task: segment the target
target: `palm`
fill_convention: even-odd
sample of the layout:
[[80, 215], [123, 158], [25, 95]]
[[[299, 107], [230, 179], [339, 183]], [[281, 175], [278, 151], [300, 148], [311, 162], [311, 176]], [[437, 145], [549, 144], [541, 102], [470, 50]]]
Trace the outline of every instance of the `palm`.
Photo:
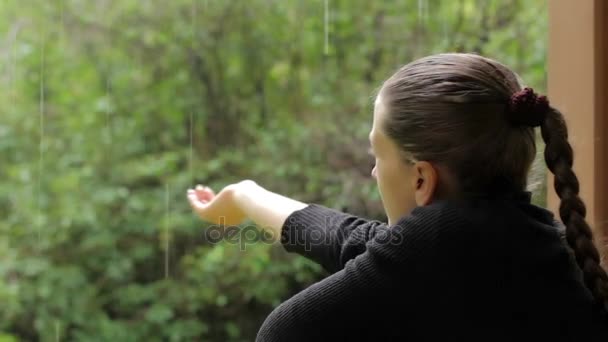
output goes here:
[[233, 197], [234, 185], [227, 186], [216, 195], [212, 189], [198, 185], [195, 189], [189, 189], [187, 195], [190, 205], [198, 216], [204, 220], [215, 224], [228, 225], [235, 225], [241, 223], [245, 218], [244, 214], [233, 201]]

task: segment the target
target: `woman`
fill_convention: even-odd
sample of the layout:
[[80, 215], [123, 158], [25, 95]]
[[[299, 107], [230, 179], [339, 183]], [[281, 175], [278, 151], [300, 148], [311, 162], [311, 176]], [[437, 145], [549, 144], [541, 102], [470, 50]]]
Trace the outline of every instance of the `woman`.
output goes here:
[[[473, 54], [439, 54], [419, 59], [400, 68], [382, 84], [376, 96], [370, 140], [376, 162], [371, 174], [377, 182], [389, 223], [361, 218], [313, 203], [308, 204], [268, 191], [249, 179], [226, 187], [217, 195], [209, 188], [188, 189], [189, 202], [200, 217], [208, 222], [235, 224], [249, 218], [275, 235], [288, 252], [298, 253], [319, 263], [331, 274], [281, 304], [267, 317], [258, 334], [257, 341], [315, 341], [319, 340], [510, 341], [526, 338], [547, 341], [608, 341], [608, 277], [600, 265], [591, 230], [585, 219], [585, 206], [579, 197], [579, 183], [572, 169], [573, 156], [563, 115], [530, 88], [523, 88], [517, 75], [499, 62]], [[560, 216], [566, 227], [554, 219], [552, 213], [531, 203], [526, 180], [536, 152], [534, 127], [540, 126], [545, 146], [546, 165], [555, 174], [555, 189], [560, 198]], [[559, 231], [565, 228], [566, 244]]]

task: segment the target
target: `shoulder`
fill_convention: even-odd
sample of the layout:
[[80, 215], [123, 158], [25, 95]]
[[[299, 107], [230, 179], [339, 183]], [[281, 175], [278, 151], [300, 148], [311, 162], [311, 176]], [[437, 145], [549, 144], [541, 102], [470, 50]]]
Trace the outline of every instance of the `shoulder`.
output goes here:
[[367, 251], [353, 259], [348, 261], [343, 269], [323, 279], [312, 284], [305, 289], [294, 295], [282, 303], [271, 312], [262, 325], [258, 333], [258, 341], [308, 341], [333, 338], [340, 340], [350, 340], [354, 338], [360, 338], [359, 334], [372, 333], [374, 330], [367, 329], [360, 331], [356, 329], [345, 329], [345, 326], [357, 326], [381, 324], [381, 315], [368, 315], [375, 310], [385, 311], [390, 307], [397, 308], [395, 302], [389, 298], [394, 295], [394, 285], [385, 273], [379, 271]]

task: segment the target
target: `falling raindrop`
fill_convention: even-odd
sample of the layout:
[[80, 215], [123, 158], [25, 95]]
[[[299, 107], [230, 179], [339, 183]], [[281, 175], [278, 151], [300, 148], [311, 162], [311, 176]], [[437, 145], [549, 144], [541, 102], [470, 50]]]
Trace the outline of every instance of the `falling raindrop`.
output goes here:
[[442, 20], [442, 29], [443, 41], [443, 45], [446, 49], [450, 49], [450, 39], [448, 25], [447, 20]]
[[[193, 185], [194, 183], [194, 177], [193, 170], [194, 166], [193, 149], [193, 136], [194, 114], [194, 109], [191, 109], [189, 115], [189, 135], [190, 141], [189, 158], [190, 184]], [[197, 15], [196, 0], [192, 1], [192, 11], [191, 15], [192, 31], [193, 38], [192, 39], [192, 46], [193, 54], [196, 50]], [[194, 223], [195, 218], [196, 217], [192, 216], [192, 222]], [[207, 1], [205, 1], [205, 11], [207, 6]]]
[[[196, 38], [196, 34], [197, 22], [196, 24], [197, 16], [196, 17], [197, 9], [197, 4], [196, 0], [192, 0], [191, 15], [191, 26], [193, 37], [192, 46], [194, 49]], [[206, 10], [206, 6], [207, 2], [205, 1], [204, 5]]]
[[328, 40], [329, 32], [329, 27], [328, 23], [329, 19], [329, 0], [324, 0], [324, 39], [325, 37], [324, 44], [324, 52], [326, 56], [328, 54], [328, 50], [329, 38]]
[[45, 40], [43, 35], [41, 34], [40, 68], [39, 75], [40, 73], [39, 96], [39, 129], [40, 133], [39, 150], [39, 159], [38, 182], [38, 192], [37, 190], [38, 200], [38, 239], [40, 243], [40, 239], [42, 220], [42, 191], [41, 187], [42, 181], [44, 139], [44, 94], [44, 84], [45, 50]]
[[17, 86], [16, 82], [17, 76], [17, 60], [18, 30], [16, 30], [13, 40], [12, 58], [11, 65], [12, 65], [11, 70], [11, 108], [16, 102]]
[[190, 140], [189, 161], [190, 180], [190, 184], [194, 184], [193, 167], [193, 111], [190, 111], [189, 130], [190, 130], [189, 134]]
[[106, 78], [106, 102], [107, 100], [106, 107], [106, 125], [108, 132], [108, 136], [111, 142], [111, 139], [111, 108], [111, 80], [109, 74]]
[[59, 340], [60, 324], [60, 322], [56, 320], [55, 323], [55, 341], [58, 342]]
[[168, 278], [169, 274], [169, 185], [168, 183], [166, 184], [165, 199], [166, 210], [165, 227], [165, 278]]
[[60, 32], [60, 36], [61, 44], [63, 47], [65, 36], [65, 31], [64, 8], [65, 0], [61, 0], [60, 9], [61, 7], [60, 14], [60, 25], [61, 23]]
[[427, 0], [418, 0], [418, 16], [419, 22], [426, 22], [428, 15], [428, 4]]

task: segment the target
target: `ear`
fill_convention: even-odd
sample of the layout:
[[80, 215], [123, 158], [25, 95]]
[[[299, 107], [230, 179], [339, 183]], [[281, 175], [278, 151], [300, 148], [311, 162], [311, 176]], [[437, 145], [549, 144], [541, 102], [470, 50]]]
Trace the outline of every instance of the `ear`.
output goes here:
[[438, 173], [436, 168], [431, 163], [424, 161], [417, 161], [413, 167], [414, 175], [413, 173], [415, 200], [418, 206], [425, 206], [433, 201], [438, 184]]

